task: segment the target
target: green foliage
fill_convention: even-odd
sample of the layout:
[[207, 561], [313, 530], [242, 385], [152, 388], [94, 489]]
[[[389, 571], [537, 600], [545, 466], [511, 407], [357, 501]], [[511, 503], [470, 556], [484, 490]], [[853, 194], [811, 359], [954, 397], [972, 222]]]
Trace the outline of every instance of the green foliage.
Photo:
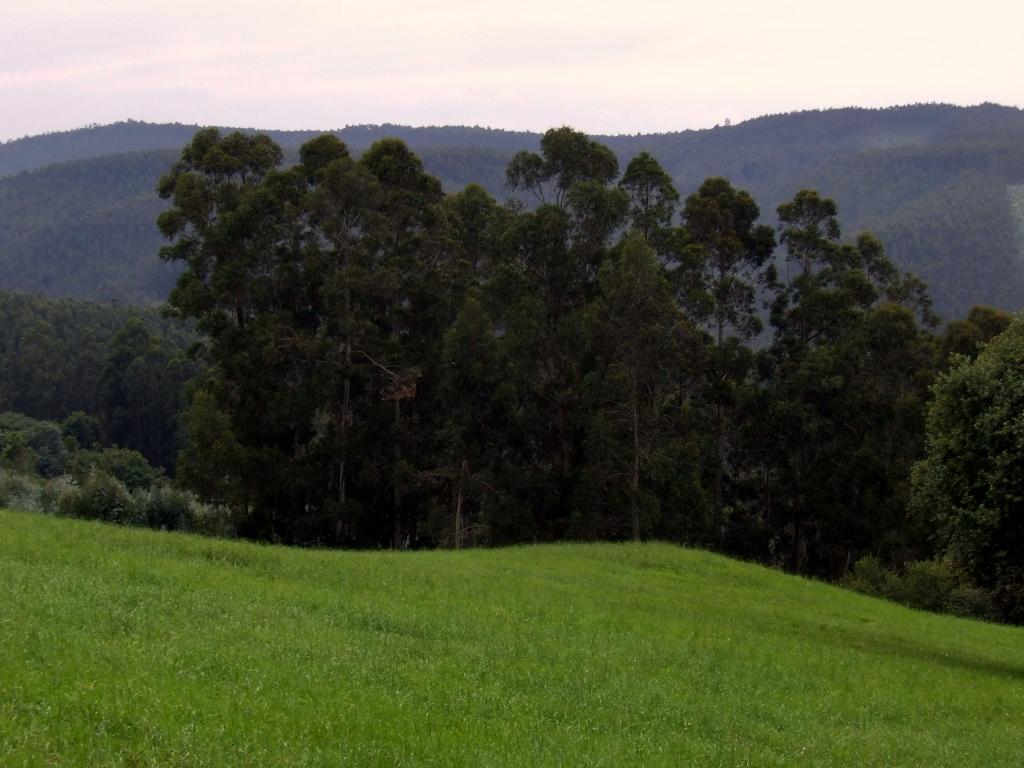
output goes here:
[[192, 502], [189, 496], [182, 492], [166, 486], [159, 485], [132, 493], [132, 501], [133, 512], [130, 523], [161, 530], [191, 530], [193, 526]]
[[1018, 585], [1024, 582], [1024, 455], [1024, 320], [1017, 318], [1004, 332], [992, 340], [973, 361], [965, 357], [955, 358], [950, 370], [938, 376], [927, 420], [927, 456], [914, 469], [914, 505], [917, 513], [936, 522], [942, 544], [981, 586], [1002, 591], [1007, 613], [1016, 616], [1024, 615], [1024, 603], [1016, 603]]
[[150, 465], [140, 453], [127, 449], [113, 448], [98, 450], [79, 450], [72, 458], [70, 468], [72, 476], [81, 483], [92, 473], [97, 470], [115, 478], [131, 491], [151, 489], [160, 476], [159, 470]]
[[939, 340], [940, 363], [942, 367], [952, 361], [954, 355], [959, 355], [972, 359], [976, 358], [986, 344], [1008, 328], [1013, 317], [1010, 313], [984, 306], [974, 306], [964, 319], [953, 320], [946, 325]]
[[[77, 486], [63, 490], [57, 500], [56, 511], [64, 516], [146, 527], [164, 530], [192, 530], [195, 526], [202, 532], [230, 535], [230, 529], [214, 521], [218, 511], [204, 509], [196, 514], [197, 503], [188, 495], [161, 483], [147, 482], [141, 484], [133, 461], [126, 462], [128, 451], [121, 456], [102, 456], [101, 460], [89, 465], [84, 475], [77, 478]], [[192, 525], [200, 517], [200, 526]]]
[[[188, 358], [185, 351], [195, 343], [197, 337], [185, 324], [164, 318], [155, 310], [142, 310], [0, 293], [0, 406], [40, 420], [64, 420], [64, 434], [75, 438], [78, 446], [86, 449], [111, 442], [143, 452], [150, 462], [172, 469], [177, 440], [177, 419], [185, 382], [201, 368], [201, 363]], [[56, 459], [51, 472], [63, 471]]]
[[872, 556], [865, 556], [856, 562], [849, 573], [840, 581], [844, 586], [873, 596], [886, 598], [917, 609], [951, 614], [969, 618], [993, 620], [1000, 617], [994, 594], [973, 585], [964, 573], [945, 560], [911, 561], [901, 573], [884, 568], [879, 560]]
[[[850, 561], [875, 550], [893, 563], [930, 557], [926, 526], [906, 516], [909, 468], [921, 453], [924, 404], [937, 359], [927, 293], [918, 279], [897, 272], [877, 239], [867, 233], [842, 241], [836, 202], [805, 189], [779, 211], [791, 267], [780, 280], [774, 257], [775, 237], [751, 195], [721, 178], [708, 179], [677, 212], [678, 196], [653, 156], [637, 156], [618, 185], [613, 155], [581, 133], [562, 127], [546, 133], [538, 154], [521, 154], [509, 167], [509, 182], [542, 204], [500, 206], [478, 185], [446, 198], [414, 153], [399, 140], [378, 141], [357, 160], [336, 137], [322, 136], [299, 149], [300, 165], [280, 168], [281, 153], [264, 137], [201, 131], [160, 185], [172, 204], [159, 221], [170, 240], [162, 254], [187, 266], [171, 298], [172, 311], [197, 323], [210, 367], [191, 389], [176, 480], [209, 502], [229, 508], [241, 535], [297, 543], [406, 547], [566, 538], [661, 538], [706, 544], [807, 573], [838, 577]], [[123, 379], [124, 360], [147, 361], [154, 339], [132, 322], [112, 342], [104, 381]], [[770, 301], [774, 337], [769, 347], [753, 350], [760, 301]], [[976, 312], [971, 323], [988, 328], [994, 320]]]
[[46, 478], [52, 478], [64, 473], [67, 460], [67, 451], [62, 439], [60, 428], [52, 422], [39, 421], [17, 413], [0, 413], [0, 464], [9, 469], [26, 473], [37, 473]]
[[81, 411], [75, 411], [61, 422], [61, 429], [65, 439], [71, 438], [76, 446], [88, 449], [97, 446], [102, 441], [102, 427], [98, 418], [89, 415]]
[[[636, 154], [620, 180], [614, 149], [569, 128], [555, 128], [511, 162], [507, 179], [519, 194], [536, 196], [538, 206], [500, 205], [479, 185], [448, 196], [411, 147], [395, 137], [375, 141], [360, 156], [334, 135], [315, 136], [292, 155], [264, 134], [197, 132], [158, 187], [169, 206], [159, 215], [164, 258], [184, 269], [167, 306], [176, 322], [147, 313], [6, 296], [0, 306], [14, 322], [0, 334], [0, 353], [18, 364], [0, 376], [0, 394], [14, 406], [64, 420], [64, 438], [51, 424], [44, 439], [13, 444], [6, 461], [23, 469], [70, 449], [72, 472], [84, 488], [97, 471], [118, 479], [139, 502], [122, 521], [170, 528], [184, 524], [186, 506], [195, 528], [267, 540], [319, 545], [427, 547], [573, 538], [662, 538], [708, 546], [809, 574], [836, 578], [867, 552], [896, 567], [936, 555], [927, 515], [908, 515], [910, 466], [922, 456], [928, 386], [956, 350], [974, 354], [1007, 323], [1000, 311], [977, 308], [937, 338], [927, 289], [916, 276], [900, 273], [878, 239], [866, 231], [842, 240], [837, 202], [806, 188], [777, 210], [785, 259], [775, 256], [776, 233], [761, 220], [755, 196], [720, 177], [708, 178], [682, 205], [668, 171], [651, 154]], [[934, 574], [912, 572], [907, 581], [914, 604], [933, 605]], [[164, 493], [155, 465], [211, 506]], [[757, 334], [768, 308], [772, 339]]]
[[135, 512], [131, 497], [124, 484], [109, 474], [93, 468], [88, 473], [80, 485], [63, 496], [59, 502], [58, 511], [62, 516], [119, 523], [132, 523], [135, 518]]

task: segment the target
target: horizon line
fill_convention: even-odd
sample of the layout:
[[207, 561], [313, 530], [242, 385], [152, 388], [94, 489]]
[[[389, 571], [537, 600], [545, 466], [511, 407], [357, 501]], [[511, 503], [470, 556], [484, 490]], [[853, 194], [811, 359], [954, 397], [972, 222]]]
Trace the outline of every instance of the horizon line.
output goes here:
[[[337, 133], [348, 130], [364, 128], [368, 129], [390, 127], [414, 130], [437, 129], [465, 129], [540, 136], [554, 125], [544, 129], [513, 129], [486, 125], [462, 123], [428, 124], [412, 124], [389, 122], [347, 124], [341, 127], [325, 128], [280, 128], [184, 122], [160, 122], [129, 117], [107, 123], [89, 123], [70, 128], [57, 129], [0, 140], [0, 146], [46, 137], [124, 125], [135, 124], [154, 126], [175, 126], [200, 128], [213, 127], [223, 130], [265, 133]], [[736, 128], [752, 122], [768, 119], [804, 114], [850, 111], [881, 112], [924, 107], [949, 108], [965, 110], [992, 107], [1020, 112], [1024, 110], [1024, 106], [990, 101], [973, 103], [937, 102], [910, 102], [878, 107], [853, 105], [821, 107], [766, 113], [732, 122], [727, 117], [712, 126], [682, 128], [672, 131], [664, 131], [604, 133], [578, 129], [593, 137], [619, 138], [645, 136], [662, 136], [709, 131], [727, 127]]]

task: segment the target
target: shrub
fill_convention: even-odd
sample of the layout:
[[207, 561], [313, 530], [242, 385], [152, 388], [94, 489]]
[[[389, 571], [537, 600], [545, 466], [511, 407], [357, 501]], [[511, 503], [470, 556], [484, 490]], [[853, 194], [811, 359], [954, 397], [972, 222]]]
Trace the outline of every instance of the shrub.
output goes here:
[[124, 485], [117, 479], [93, 467], [81, 486], [62, 496], [59, 503], [59, 513], [70, 517], [117, 522], [132, 522], [134, 515], [134, 509], [131, 497]]
[[77, 445], [84, 449], [91, 449], [101, 442], [102, 436], [102, 429], [98, 419], [81, 411], [76, 411], [69, 415], [61, 424], [62, 433], [67, 438], [73, 439]]
[[71, 464], [71, 473], [80, 483], [84, 483], [92, 471], [96, 470], [116, 478], [130, 491], [151, 489], [161, 473], [149, 464], [142, 454], [132, 450], [117, 448], [110, 448], [98, 451], [79, 451], [73, 458]]
[[37, 507], [37, 487], [38, 481], [33, 482], [34, 478], [23, 474], [4, 470], [0, 476], [0, 507], [6, 507], [28, 511], [34, 511]]
[[38, 459], [37, 455], [28, 445], [24, 435], [20, 433], [7, 433], [4, 437], [4, 445], [0, 455], [0, 467], [18, 473], [28, 474], [35, 472]]
[[895, 575], [884, 568], [879, 560], [872, 556], [865, 556], [856, 562], [849, 573], [841, 582], [845, 587], [873, 596], [890, 597], [893, 590], [893, 582]]
[[0, 459], [5, 467], [16, 471], [28, 473], [36, 472], [44, 477], [50, 478], [58, 476], [65, 472], [67, 461], [67, 450], [59, 427], [53, 422], [39, 421], [20, 414], [8, 412], [0, 415], [0, 445], [3, 449]]
[[895, 582], [895, 593], [890, 596], [911, 607], [932, 611], [940, 611], [944, 609], [951, 594], [958, 585], [959, 578], [950, 565], [943, 561], [920, 561], [909, 564], [904, 576]]
[[172, 488], [156, 486], [149, 490], [140, 490], [132, 493], [133, 514], [131, 522], [138, 525], [165, 530], [188, 530], [192, 528], [191, 499], [185, 494]]
[[993, 593], [975, 586], [964, 572], [948, 561], [933, 560], [910, 563], [903, 574], [886, 569], [876, 557], [866, 556], [857, 561], [848, 575], [841, 580], [841, 585], [863, 593], [892, 600], [917, 609], [948, 613], [964, 617], [991, 620], [1008, 618]]
[[1000, 617], [1000, 612], [992, 595], [984, 590], [968, 585], [962, 584], [955, 587], [949, 594], [943, 607], [944, 612], [963, 617], [994, 621]]
[[209, 504], [198, 501], [195, 497], [189, 495], [192, 532], [208, 536], [224, 538], [234, 538], [237, 534], [237, 524], [236, 515], [229, 506]]

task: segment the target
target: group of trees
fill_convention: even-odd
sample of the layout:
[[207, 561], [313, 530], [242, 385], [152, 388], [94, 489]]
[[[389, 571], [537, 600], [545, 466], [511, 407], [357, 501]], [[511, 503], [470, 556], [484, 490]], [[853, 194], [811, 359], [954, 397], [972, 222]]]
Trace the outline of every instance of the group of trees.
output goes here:
[[[723, 178], [708, 178], [685, 198], [653, 155], [640, 152], [622, 170], [613, 151], [568, 127], [546, 132], [537, 151], [514, 155], [504, 174], [512, 200], [502, 205], [475, 183], [451, 195], [400, 139], [381, 139], [356, 158], [335, 135], [313, 137], [287, 166], [281, 148], [266, 136], [199, 131], [160, 183], [165, 268], [181, 276], [164, 312], [0, 293], [0, 441], [1, 503], [35, 488], [38, 507], [80, 516], [305, 544], [375, 547], [459, 546], [567, 539], [664, 539], [694, 544], [824, 577], [919, 606], [1024, 620], [1020, 520], [1021, 330], [1005, 312], [978, 307], [940, 332], [922, 281], [896, 269], [871, 233], [843, 239], [836, 202], [805, 188], [776, 210], [768, 226], [752, 196]], [[26, 486], [10, 472], [42, 476]]]
[[33, 419], [63, 423], [65, 435], [74, 439], [78, 448], [116, 446], [140, 452], [149, 463], [172, 474], [179, 446], [179, 414], [186, 403], [186, 384], [201, 369], [201, 361], [189, 357], [187, 351], [197, 338], [187, 324], [161, 317], [158, 310], [97, 305], [84, 302], [0, 293], [0, 412], [17, 412]]
[[172, 205], [158, 220], [169, 241], [161, 256], [185, 267], [168, 307], [198, 325], [207, 369], [194, 386], [177, 476], [199, 495], [238, 510], [245, 535], [287, 542], [366, 546], [425, 546], [577, 538], [664, 538], [709, 546], [808, 573], [836, 577], [866, 553], [899, 562], [933, 554], [930, 520], [909, 513], [911, 465], [922, 456], [928, 387], [953, 350], [970, 353], [1009, 321], [1003, 314], [982, 310], [938, 336], [924, 285], [895, 269], [871, 234], [843, 241], [835, 202], [806, 189], [778, 209], [778, 228], [765, 226], [753, 198], [721, 178], [710, 178], [684, 201], [654, 157], [638, 154], [621, 174], [614, 152], [579, 133], [565, 127], [545, 133], [538, 153], [520, 152], [508, 166], [506, 178], [518, 201], [502, 206], [475, 184], [448, 196], [401, 140], [381, 140], [356, 159], [339, 139], [325, 134], [303, 145], [297, 165], [282, 168], [282, 150], [267, 137], [200, 130], [159, 188]]

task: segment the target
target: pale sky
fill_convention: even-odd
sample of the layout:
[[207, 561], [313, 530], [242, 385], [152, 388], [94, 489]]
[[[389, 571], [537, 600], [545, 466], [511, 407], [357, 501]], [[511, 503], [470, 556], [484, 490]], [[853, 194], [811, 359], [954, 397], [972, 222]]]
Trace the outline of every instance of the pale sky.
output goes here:
[[296, 0], [273, 3], [242, 0], [0, 0], [0, 139], [127, 119], [272, 128], [328, 129], [356, 123], [459, 124], [538, 130], [566, 123], [592, 133], [632, 133], [698, 128], [775, 112], [834, 106], [878, 106], [933, 101], [972, 104], [987, 101], [1024, 106], [1024, 2], [1007, 0], [765, 0], [621, 0], [617, 2], [564, 0], [437, 0], [433, 2]]

